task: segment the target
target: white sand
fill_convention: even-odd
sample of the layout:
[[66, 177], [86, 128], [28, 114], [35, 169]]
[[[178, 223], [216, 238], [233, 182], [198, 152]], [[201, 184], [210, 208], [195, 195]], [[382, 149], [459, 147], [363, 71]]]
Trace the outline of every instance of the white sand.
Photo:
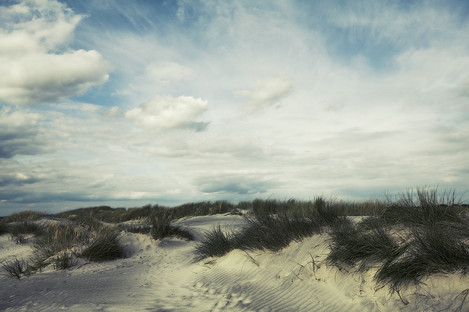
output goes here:
[[[176, 239], [151, 240], [148, 235], [124, 233], [121, 241], [125, 246], [127, 258], [102, 263], [84, 262], [66, 271], [55, 271], [48, 269], [17, 281], [5, 276], [0, 276], [0, 311], [233, 311], [469, 311], [469, 298], [465, 298], [465, 290], [469, 288], [469, 279], [458, 274], [433, 276], [425, 280], [419, 286], [413, 287], [402, 294], [403, 299], [410, 303], [404, 304], [397, 294], [390, 295], [387, 288], [375, 290], [376, 286], [372, 280], [373, 272], [362, 274], [348, 273], [322, 263], [328, 251], [327, 235], [317, 235], [298, 243], [293, 243], [287, 248], [277, 253], [267, 252], [245, 252], [236, 250], [220, 258], [194, 262], [194, 247], [197, 242], [188, 242]], [[240, 216], [214, 216], [190, 218], [179, 222], [194, 232], [198, 241], [204, 232], [218, 225], [227, 228], [235, 228], [243, 222]], [[16, 257], [28, 259], [32, 250], [30, 245], [17, 245], [4, 234], [0, 239], [0, 262]]]

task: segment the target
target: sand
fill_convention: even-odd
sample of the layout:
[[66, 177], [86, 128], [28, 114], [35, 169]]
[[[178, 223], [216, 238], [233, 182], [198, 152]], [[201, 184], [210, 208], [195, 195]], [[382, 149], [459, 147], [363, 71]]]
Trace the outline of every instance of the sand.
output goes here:
[[[469, 291], [469, 279], [459, 274], [434, 275], [401, 293], [402, 300], [396, 293], [390, 294], [387, 288], [376, 289], [372, 271], [362, 274], [350, 272], [340, 268], [328, 266], [323, 262], [329, 250], [327, 234], [316, 235], [299, 242], [294, 242], [280, 252], [259, 251], [247, 252], [236, 250], [220, 258], [211, 258], [199, 261], [194, 261], [194, 248], [205, 232], [219, 225], [228, 230], [237, 228], [243, 221], [242, 217], [218, 215], [189, 218], [176, 222], [190, 229], [196, 235], [196, 241], [192, 242], [176, 239], [153, 240], [147, 235], [122, 232], [121, 241], [125, 248], [126, 258], [103, 262], [89, 262], [82, 260], [73, 267], [65, 271], [45, 270], [19, 280], [13, 279], [2, 274], [0, 278], [0, 311], [358, 311], [469, 311], [469, 299], [465, 296]], [[3, 234], [0, 238], [0, 261], [10, 260], [15, 257], [28, 259], [32, 251], [32, 244], [18, 245]]]

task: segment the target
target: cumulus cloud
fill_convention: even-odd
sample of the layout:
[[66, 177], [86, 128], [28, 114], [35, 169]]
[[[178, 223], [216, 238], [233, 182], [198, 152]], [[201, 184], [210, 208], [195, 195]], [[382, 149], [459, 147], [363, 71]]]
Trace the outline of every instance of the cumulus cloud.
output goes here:
[[9, 108], [2, 108], [0, 111], [0, 158], [10, 158], [18, 154], [27, 155], [32, 155], [41, 153], [47, 150], [46, 140], [38, 125], [39, 115], [34, 113], [30, 113], [25, 111], [13, 111]]
[[203, 130], [206, 124], [192, 120], [205, 111], [207, 106], [207, 101], [200, 98], [195, 98], [191, 96], [181, 96], [176, 98], [169, 96], [157, 96], [151, 100], [143, 103], [140, 106], [127, 111], [125, 115], [128, 119], [132, 120], [136, 125], [141, 126], [147, 129], [155, 130], [159, 130], [175, 128], [194, 128], [197, 130]]
[[257, 81], [255, 87], [249, 90], [236, 91], [234, 95], [245, 98], [248, 102], [248, 110], [258, 110], [274, 104], [278, 102], [290, 94], [293, 90], [293, 82], [291, 79], [282, 77], [269, 77]]
[[0, 78], [0, 101], [17, 104], [31, 104], [59, 100], [70, 96], [82, 94], [91, 87], [102, 84], [108, 80], [111, 65], [96, 51], [72, 50], [65, 49], [72, 39], [73, 31], [83, 16], [75, 14], [63, 4], [57, 1], [48, 1], [30, 0], [13, 5], [0, 7], [0, 70], [2, 74]]

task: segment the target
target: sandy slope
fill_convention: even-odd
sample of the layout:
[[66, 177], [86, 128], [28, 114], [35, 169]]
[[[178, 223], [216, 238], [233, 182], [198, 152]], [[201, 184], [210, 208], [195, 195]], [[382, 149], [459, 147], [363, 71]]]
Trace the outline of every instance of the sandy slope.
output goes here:
[[[321, 263], [328, 251], [327, 235], [317, 235], [299, 243], [293, 243], [279, 253], [234, 251], [224, 257], [197, 262], [193, 260], [195, 243], [172, 239], [153, 241], [146, 235], [136, 234], [126, 234], [121, 238], [127, 252], [127, 258], [114, 261], [98, 263], [83, 263], [69, 270], [61, 272], [46, 270], [18, 281], [4, 276], [0, 277], [0, 311], [55, 311], [59, 310], [80, 311], [458, 311], [469, 311], [469, 298], [465, 298], [464, 290], [469, 289], [469, 280], [458, 275], [444, 276], [435, 276], [424, 281], [423, 285], [408, 290], [402, 297], [409, 302], [406, 306], [397, 295], [390, 295], [387, 289], [375, 290], [375, 285], [372, 281], [372, 272], [366, 275], [348, 273]], [[219, 224], [228, 228], [236, 228], [243, 220], [238, 216], [211, 216], [185, 219], [179, 222], [192, 230], [199, 240], [203, 232]], [[31, 251], [30, 246], [15, 245], [5, 235], [0, 237], [0, 260], [22, 257], [27, 258]]]

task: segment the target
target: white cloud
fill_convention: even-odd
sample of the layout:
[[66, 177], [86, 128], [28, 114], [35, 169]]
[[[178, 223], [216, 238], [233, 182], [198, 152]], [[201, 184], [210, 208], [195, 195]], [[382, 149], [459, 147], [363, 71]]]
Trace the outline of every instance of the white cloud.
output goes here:
[[47, 1], [33, 0], [31, 1], [24, 1], [16, 5], [0, 7], [2, 20], [0, 24], [0, 70], [2, 74], [0, 78], [0, 101], [17, 104], [32, 104], [44, 102], [53, 102], [74, 95], [81, 95], [93, 86], [100, 85], [108, 80], [111, 65], [96, 51], [72, 50], [67, 50], [66, 47], [72, 39], [73, 31], [83, 16], [75, 14], [62, 3], [55, 1]]
[[[114, 2], [90, 1], [82, 5], [91, 16], [82, 20], [77, 30], [66, 9], [63, 20], [71, 27], [52, 37], [54, 20], [41, 26], [42, 35], [23, 25], [32, 10], [23, 4], [14, 9], [23, 15], [17, 28], [0, 27], [5, 61], [0, 62], [2, 72], [16, 66], [18, 77], [12, 75], [1, 83], [13, 94], [13, 82], [20, 85], [17, 95], [7, 95], [19, 103], [21, 95], [27, 103], [82, 92], [107, 80], [98, 51], [117, 66], [108, 87], [77, 103], [69, 101], [5, 113], [0, 129], [6, 137], [0, 169], [0, 184], [6, 184], [0, 196], [8, 199], [7, 205], [56, 201], [43, 208], [88, 205], [88, 200], [119, 206], [218, 199], [241, 200], [263, 197], [308, 199], [316, 195], [332, 195], [354, 199], [380, 195], [386, 190], [401, 191], [410, 186], [435, 185], [467, 190], [468, 118], [469, 72], [467, 22], [448, 18], [456, 11], [442, 10], [440, 20], [435, 7], [427, 2], [424, 9], [390, 4], [386, 2], [348, 4], [346, 9], [334, 2], [244, 2], [180, 1], [180, 6], [163, 12], [173, 12], [159, 19], [160, 2], [124, 3], [113, 11]], [[67, 51], [73, 33], [85, 51]], [[101, 17], [123, 14], [129, 22], [116, 24]], [[182, 128], [203, 129], [201, 121], [211, 121], [205, 131], [168, 131]], [[40, 72], [47, 84], [40, 84], [27, 69]], [[82, 78], [67, 82], [67, 71]], [[47, 67], [62, 72], [54, 76]], [[32, 90], [40, 85], [39, 98]], [[263, 114], [245, 114], [244, 108], [250, 112], [259, 111]], [[52, 64], [42, 67], [35, 63]]]
[[48, 146], [42, 129], [39, 124], [41, 117], [37, 114], [25, 111], [13, 110], [3, 107], [5, 108], [0, 109], [0, 158], [11, 158], [18, 154], [25, 155], [33, 155], [42, 153], [48, 150]]
[[207, 101], [189, 96], [180, 96], [176, 98], [169, 96], [158, 96], [150, 100], [143, 103], [138, 107], [128, 110], [125, 114], [126, 117], [131, 120], [137, 125], [152, 130], [158, 130], [185, 127], [192, 127], [198, 125], [193, 119], [205, 111], [207, 105]]
[[248, 103], [248, 110], [258, 110], [277, 103], [284, 98], [290, 94], [293, 90], [293, 82], [291, 79], [282, 77], [269, 77], [257, 81], [255, 87], [249, 90], [237, 91], [235, 93], [236, 96], [242, 97], [247, 99]]
[[170, 82], [182, 80], [190, 78], [193, 74], [195, 72], [190, 68], [186, 66], [173, 62], [163, 62], [159, 63], [152, 63], [146, 68], [147, 78], [152, 79], [158, 82], [163, 83], [170, 83]]

